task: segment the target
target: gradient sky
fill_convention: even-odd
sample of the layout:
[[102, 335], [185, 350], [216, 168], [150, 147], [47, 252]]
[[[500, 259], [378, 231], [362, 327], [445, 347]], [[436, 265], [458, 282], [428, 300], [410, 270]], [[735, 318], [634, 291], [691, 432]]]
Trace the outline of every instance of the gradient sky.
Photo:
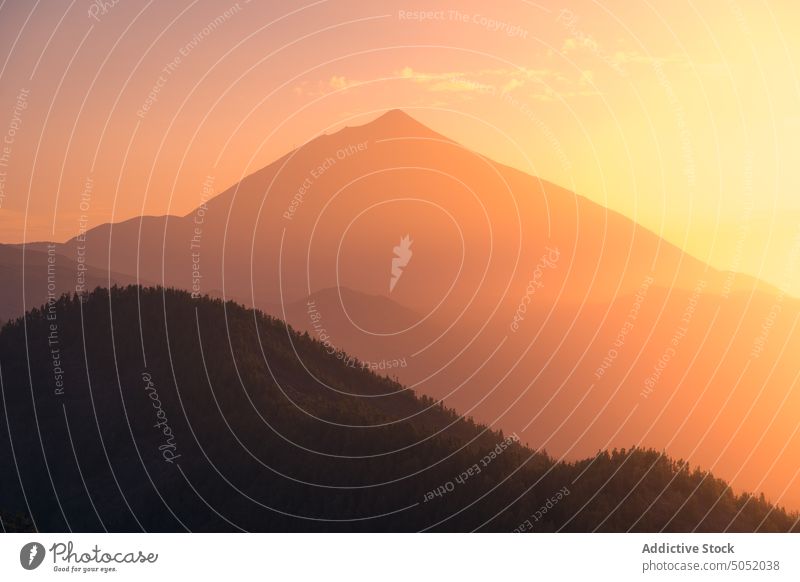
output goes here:
[[320, 1], [314, 2], [106, 1], [4, 1], [0, 11], [0, 242], [64, 240], [78, 233], [84, 215], [90, 226], [143, 214], [186, 214], [200, 203], [208, 175], [219, 192], [317, 134], [368, 121], [386, 109], [401, 108], [434, 129], [490, 157], [562, 185], [626, 215], [715, 266], [754, 274], [800, 296], [800, 270], [792, 263], [800, 247], [800, 74], [800, 34], [795, 1], [612, 2], [390, 2]]

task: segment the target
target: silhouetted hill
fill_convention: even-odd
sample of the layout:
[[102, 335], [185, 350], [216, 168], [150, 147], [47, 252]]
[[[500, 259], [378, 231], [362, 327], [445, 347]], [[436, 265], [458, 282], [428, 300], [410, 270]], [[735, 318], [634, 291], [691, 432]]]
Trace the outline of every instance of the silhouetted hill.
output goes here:
[[40, 531], [229, 531], [405, 531], [422, 530], [645, 531], [787, 531], [796, 527], [796, 517], [770, 506], [765, 500], [734, 495], [723, 482], [649, 450], [603, 452], [578, 463], [559, 463], [545, 453], [533, 451], [500, 432], [490, 430], [361, 367], [359, 363], [304, 334], [295, 333], [281, 321], [230, 302], [191, 297], [187, 292], [130, 286], [64, 298], [4, 327], [0, 335], [1, 419], [8, 425], [0, 433], [0, 503], [7, 515], [25, 512]]
[[0, 327], [6, 321], [23, 315], [26, 310], [39, 306], [51, 296], [55, 299], [64, 293], [83, 290], [88, 291], [98, 286], [134, 284], [138, 281], [134, 274], [130, 276], [113, 272], [109, 273], [108, 268], [94, 267], [78, 261], [77, 249], [73, 254], [66, 256], [56, 252], [57, 245], [49, 245], [45, 243], [36, 243], [28, 247], [0, 244], [0, 279], [3, 283], [0, 287]]
[[[102, 225], [53, 248], [44, 243], [33, 247], [75, 261], [80, 255], [88, 265], [167, 286], [239, 300], [282, 316], [313, 335], [315, 326], [302, 304], [309, 295], [319, 297], [321, 323], [333, 344], [371, 362], [402, 361], [408, 364], [391, 372], [400, 382], [477, 420], [519, 435], [527, 442], [574, 461], [594, 453], [599, 443], [611, 448], [635, 443], [689, 459], [743, 490], [758, 490], [794, 509], [800, 509], [800, 489], [796, 485], [800, 439], [795, 438], [800, 391], [794, 390], [800, 334], [794, 320], [800, 315], [800, 302], [753, 278], [714, 269], [627, 218], [570, 190], [495, 162], [432, 131], [400, 111], [391, 111], [369, 122], [312, 139], [214, 196], [204, 185], [203, 203], [184, 216], [148, 216]], [[394, 248], [409, 235], [413, 256], [393, 288]], [[647, 196], [669, 199], [670, 192], [651, 192]], [[196, 193], [182, 192], [179, 197], [195, 200]]]

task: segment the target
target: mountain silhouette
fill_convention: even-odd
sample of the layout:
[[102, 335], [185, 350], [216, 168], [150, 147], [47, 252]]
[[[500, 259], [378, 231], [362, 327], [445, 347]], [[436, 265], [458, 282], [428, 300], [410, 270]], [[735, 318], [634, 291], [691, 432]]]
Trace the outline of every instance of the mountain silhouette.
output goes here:
[[[601, 451], [582, 461], [560, 462], [519, 442], [517, 436], [495, 431], [330, 352], [324, 344], [274, 318], [219, 299], [193, 298], [185, 291], [132, 286], [62, 297], [51, 308], [35, 309], [0, 331], [1, 412], [9, 430], [0, 431], [0, 504], [4, 528], [49, 531], [629, 531], [788, 531], [797, 528], [797, 516], [767, 503], [762, 496], [735, 495], [723, 481], [655, 451], [640, 449]], [[59, 394], [54, 382], [54, 344], [65, 388]]]
[[[740, 490], [764, 491], [773, 502], [800, 508], [800, 489], [796, 484], [800, 446], [796, 416], [800, 395], [795, 389], [800, 302], [749, 276], [716, 270], [627, 218], [566, 189], [488, 159], [431, 130], [402, 111], [393, 110], [368, 123], [319, 136], [234, 185], [185, 216], [142, 217], [89, 230], [84, 244], [87, 264], [165, 286], [227, 298], [281, 317], [312, 336], [323, 326], [331, 344], [377, 366], [403, 384], [495, 428], [516, 433], [533, 446], [573, 460], [592, 455], [599, 448], [652, 447], [711, 470]], [[394, 250], [407, 235], [413, 252], [398, 279], [394, 279]], [[58, 254], [75, 260], [79, 243], [76, 238], [56, 246]], [[316, 322], [302, 306], [315, 296], [321, 297]], [[28, 247], [41, 253], [44, 243]]]
[[46, 244], [40, 245], [41, 251], [30, 248], [24, 249], [12, 245], [0, 244], [0, 275], [4, 284], [0, 288], [0, 323], [22, 316], [26, 310], [38, 307], [49, 298], [55, 300], [65, 293], [80, 291], [90, 291], [99, 286], [123, 285], [137, 282], [135, 277], [107, 271], [107, 268], [88, 266], [84, 263], [80, 263], [56, 252], [58, 245], [53, 245], [49, 250]]

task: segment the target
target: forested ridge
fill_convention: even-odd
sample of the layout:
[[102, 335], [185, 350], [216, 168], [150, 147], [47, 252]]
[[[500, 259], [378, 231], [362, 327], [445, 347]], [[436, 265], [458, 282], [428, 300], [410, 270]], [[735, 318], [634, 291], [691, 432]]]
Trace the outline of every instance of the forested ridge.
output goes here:
[[734, 493], [722, 480], [656, 451], [639, 449], [599, 451], [595, 457], [575, 462], [561, 462], [481, 424], [341, 357], [307, 334], [297, 333], [280, 320], [239, 305], [170, 289], [131, 286], [68, 296], [7, 323], [0, 334], [2, 384], [0, 446], [0, 516], [5, 530], [76, 531], [629, 531], [797, 531], [797, 517], [759, 497]]

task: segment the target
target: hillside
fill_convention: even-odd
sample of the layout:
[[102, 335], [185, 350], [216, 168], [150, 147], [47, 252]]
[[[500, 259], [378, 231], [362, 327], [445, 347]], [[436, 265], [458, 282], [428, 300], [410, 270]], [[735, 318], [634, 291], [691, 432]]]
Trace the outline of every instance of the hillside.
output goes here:
[[[794, 355], [800, 348], [800, 302], [746, 275], [719, 272], [627, 218], [569, 190], [490, 160], [435, 132], [396, 109], [365, 123], [316, 137], [207, 200], [184, 216], [145, 216], [91, 229], [85, 235], [54, 246], [59, 257], [75, 258], [82, 245], [88, 265], [171, 287], [234, 299], [279, 315], [311, 335], [321, 325], [334, 345], [370, 362], [402, 361], [408, 364], [389, 372], [402, 383], [457, 410], [573, 461], [593, 454], [598, 446], [660, 449], [712, 471], [740, 490], [757, 490], [794, 509], [800, 508], [800, 488], [796, 486], [800, 441], [795, 411], [800, 407], [800, 391], [792, 390], [799, 370]], [[413, 254], [395, 288], [389, 287], [395, 245], [409, 235]], [[315, 322], [304, 306], [316, 297]]]
[[[53, 248], [59, 257], [75, 258], [81, 249], [89, 266], [168, 286], [230, 299], [274, 313], [316, 338], [321, 327], [332, 345], [372, 363], [404, 362], [386, 372], [407, 386], [458, 411], [573, 461], [593, 454], [601, 446], [654, 448], [711, 470], [739, 490], [757, 490], [794, 509], [800, 508], [800, 489], [795, 486], [800, 448], [795, 411], [800, 407], [800, 391], [794, 390], [798, 370], [792, 354], [800, 350], [800, 302], [745, 274], [719, 272], [627, 218], [562, 187], [490, 160], [394, 109], [367, 123], [316, 137], [205, 201], [185, 216], [147, 216], [100, 226]], [[389, 287], [395, 245], [409, 235], [413, 255], [394, 289]], [[796, 266], [788, 262], [785, 273], [789, 281]], [[308, 312], [309, 297], [316, 305], [313, 315]]]
[[734, 495], [724, 482], [651, 450], [613, 450], [582, 461], [565, 463], [479, 424], [362, 367], [348, 357], [262, 313], [210, 298], [192, 299], [188, 292], [131, 286], [60, 298], [53, 309], [35, 309], [0, 331], [1, 417], [7, 425], [0, 433], [0, 502], [5, 515], [28, 514], [39, 531], [342, 531], [554, 531], [695, 531], [786, 531], [797, 528], [797, 518], [759, 498]]
[[131, 276], [113, 272], [109, 273], [107, 268], [90, 266], [83, 262], [79, 263], [77, 249], [70, 255], [63, 254], [63, 249], [59, 250], [59, 245], [36, 244], [26, 248], [0, 243], [0, 279], [3, 283], [0, 289], [0, 323], [22, 316], [26, 309], [37, 307], [51, 296], [54, 300], [64, 293], [93, 289], [98, 286], [123, 285], [137, 282], [135, 274]]

